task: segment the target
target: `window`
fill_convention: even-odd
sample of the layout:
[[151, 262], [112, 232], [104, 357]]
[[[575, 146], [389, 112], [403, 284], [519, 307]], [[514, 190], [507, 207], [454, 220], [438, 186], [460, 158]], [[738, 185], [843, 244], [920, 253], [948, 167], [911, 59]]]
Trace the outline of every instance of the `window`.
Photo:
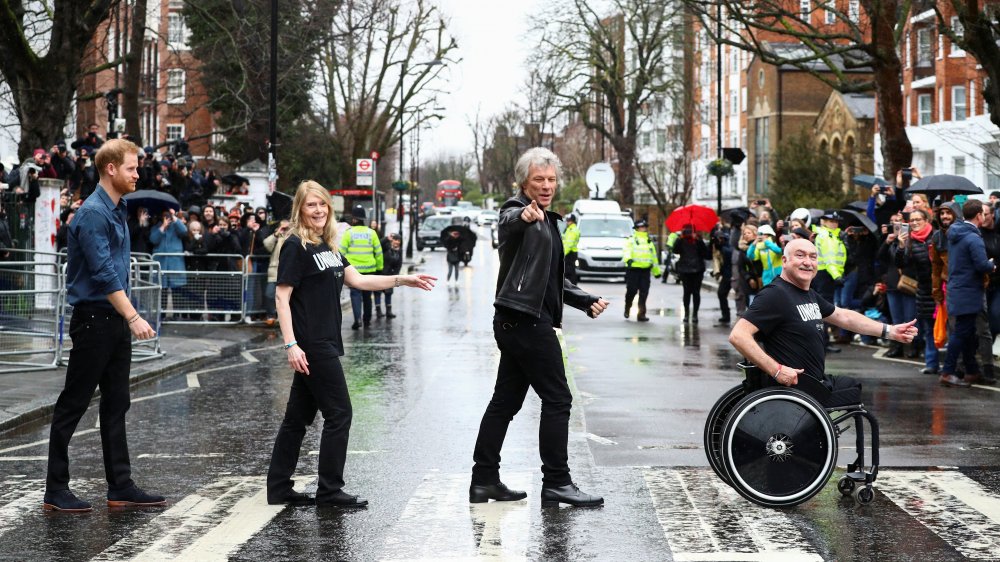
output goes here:
[[936, 58], [939, 60], [943, 58], [944, 54], [944, 35], [939, 33], [938, 36]]
[[730, 115], [736, 116], [739, 112], [739, 102], [738, 93], [735, 89], [730, 92]]
[[656, 132], [656, 138], [657, 152], [662, 153], [666, 151], [666, 130], [660, 130]]
[[938, 97], [937, 101], [938, 115], [938, 122], [942, 122], [946, 120], [945, 117], [944, 90], [943, 86], [938, 88], [937, 93]]
[[967, 119], [967, 112], [966, 89], [964, 86], [954, 86], [952, 89], [952, 118], [955, 122]]
[[176, 49], [182, 49], [186, 48], [187, 35], [187, 31], [182, 14], [178, 12], [172, 12], [168, 14], [168, 22], [167, 41], [170, 47]]
[[851, 22], [857, 23], [860, 18], [860, 4], [859, 0], [850, 0], [848, 4], [848, 17]]
[[996, 155], [997, 150], [997, 146], [993, 144], [993, 148], [987, 154], [986, 162], [987, 172], [987, 191], [991, 191], [1000, 190], [1000, 156]]
[[901, 58], [905, 68], [910, 68], [910, 61], [912, 57], [911, 50], [911, 40], [910, 31], [906, 31], [905, 38], [904, 45], [905, 43], [904, 53]]
[[931, 66], [933, 57], [932, 52], [931, 34], [930, 29], [925, 27], [917, 31], [917, 45], [916, 66]]
[[769, 117], [755, 119], [755, 148], [754, 152], [755, 168], [754, 189], [756, 193], [763, 194], [767, 193], [767, 189], [769, 170]]
[[645, 148], [650, 146], [651, 144], [651, 135], [648, 131], [642, 133], [642, 146]]
[[811, 11], [811, 0], [800, 0], [800, 13], [802, 17], [808, 18], [808, 16]]
[[167, 104], [181, 104], [185, 102], [185, 71], [180, 69], [167, 70], [166, 99]]
[[913, 123], [911, 112], [911, 95], [907, 94], [905, 101], [904, 126], [909, 126]]
[[920, 94], [918, 97], [918, 120], [917, 124], [920, 126], [931, 124], [932, 120], [932, 96], [929, 94]]
[[[957, 38], [962, 39], [964, 36], [964, 28], [961, 22], [957, 16], [953, 16], [951, 19], [951, 27], [953, 32]], [[951, 42], [951, 51], [950, 56], [955, 57], [961, 57], [965, 55], [964, 51], [957, 43]]]
[[832, 25], [836, 23], [837, 16], [833, 9], [826, 9], [825, 14], [824, 23], [827, 25]]
[[182, 124], [167, 124], [166, 127], [166, 141], [171, 141], [178, 140], [184, 137], [184, 129], [186, 127]]
[[954, 156], [953, 159], [953, 166], [954, 174], [960, 176], [964, 176], [966, 173], [966, 160], [964, 156]]
[[969, 114], [975, 117], [977, 108], [976, 105], [976, 94], [975, 81], [971, 79], [968, 84]]

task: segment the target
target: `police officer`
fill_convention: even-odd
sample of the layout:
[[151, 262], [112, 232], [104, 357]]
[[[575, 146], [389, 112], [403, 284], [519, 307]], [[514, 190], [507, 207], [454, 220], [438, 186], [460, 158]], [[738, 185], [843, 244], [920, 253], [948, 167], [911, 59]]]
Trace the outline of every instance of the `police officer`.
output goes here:
[[568, 225], [562, 235], [562, 241], [564, 249], [565, 259], [565, 278], [574, 284], [578, 284], [579, 280], [576, 271], [576, 263], [578, 251], [578, 244], [580, 237], [579, 228], [576, 223], [576, 219], [573, 214], [569, 214], [564, 218]]
[[[841, 239], [839, 226], [840, 216], [836, 211], [829, 211], [821, 216], [819, 226], [813, 226], [816, 236], [814, 241], [818, 254], [817, 274], [812, 283], [812, 287], [818, 294], [829, 302], [833, 302], [837, 284], [843, 276], [846, 263], [846, 247]], [[840, 352], [839, 348], [833, 346], [828, 343], [826, 347], [827, 352]]]
[[[340, 242], [340, 252], [358, 272], [364, 275], [377, 274], [383, 269], [384, 265], [381, 244], [377, 233], [365, 225], [366, 213], [362, 206], [358, 205], [352, 209], [352, 226], [343, 232]], [[363, 322], [365, 329], [370, 326], [372, 315], [372, 292], [358, 289], [351, 287], [350, 292], [354, 322], [351, 327], [353, 331], [360, 328]]]
[[643, 218], [634, 223], [635, 230], [632, 236], [626, 239], [623, 251], [623, 260], [626, 265], [626, 299], [624, 317], [629, 318], [632, 302], [638, 292], [639, 299], [637, 320], [641, 322], [650, 321], [646, 314], [646, 301], [650, 286], [650, 270], [654, 276], [660, 276], [660, 268], [657, 263], [655, 246], [650, 240], [648, 234], [648, 222]]

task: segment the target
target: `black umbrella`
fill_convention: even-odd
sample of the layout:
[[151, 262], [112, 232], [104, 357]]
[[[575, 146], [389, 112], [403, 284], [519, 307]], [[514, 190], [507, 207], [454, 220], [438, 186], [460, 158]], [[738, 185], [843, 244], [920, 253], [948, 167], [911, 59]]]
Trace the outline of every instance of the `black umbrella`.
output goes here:
[[946, 174], [939, 174], [924, 177], [914, 183], [908, 188], [907, 193], [920, 193], [935, 194], [945, 192], [949, 192], [955, 194], [983, 194], [982, 189], [966, 178], [961, 176]]
[[850, 208], [841, 209], [841, 211], [848, 218], [848, 222], [857, 222], [866, 228], [871, 232], [875, 232], [878, 226], [868, 218], [864, 212], [859, 212]]
[[863, 213], [867, 213], [867, 209], [868, 201], [855, 201], [848, 204], [847, 208], [859, 211]]
[[271, 208], [271, 215], [274, 221], [278, 221], [290, 218], [293, 199], [291, 195], [278, 191], [276, 191], [266, 197]]
[[733, 224], [737, 222], [741, 224], [753, 214], [749, 208], [745, 206], [736, 207], [722, 210], [720, 216], [724, 223]]
[[127, 194], [123, 197], [128, 203], [128, 207], [131, 209], [142, 207], [147, 209], [151, 215], [157, 215], [167, 209], [180, 210], [180, 205], [177, 199], [169, 193], [153, 190], [140, 190]]
[[870, 188], [875, 185], [884, 186], [889, 185], [891, 183], [880, 177], [868, 174], [860, 174], [852, 177], [852, 182], [857, 185], [868, 188]]
[[477, 235], [469, 228], [463, 225], [453, 225], [443, 228], [440, 237], [442, 244], [450, 235], [451, 231], [458, 231], [461, 239], [461, 248], [466, 249], [474, 248], [477, 240]]

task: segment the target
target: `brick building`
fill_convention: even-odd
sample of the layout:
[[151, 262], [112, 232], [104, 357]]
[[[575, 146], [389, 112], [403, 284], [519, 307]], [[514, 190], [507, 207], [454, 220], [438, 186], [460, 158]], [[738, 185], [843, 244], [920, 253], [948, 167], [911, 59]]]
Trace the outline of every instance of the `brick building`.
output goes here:
[[[142, 144], [160, 147], [160, 151], [169, 150], [169, 144], [181, 138], [190, 138], [190, 151], [196, 160], [211, 156], [211, 137], [214, 126], [212, 115], [207, 106], [207, 98], [199, 69], [200, 65], [186, 45], [188, 34], [182, 13], [183, 0], [150, 0], [146, 16], [139, 93], [139, 127]], [[116, 67], [85, 76], [78, 91], [76, 114], [77, 136], [95, 122], [102, 131], [109, 131], [116, 126], [110, 122], [105, 93], [124, 86], [123, 67]], [[120, 58], [127, 52], [132, 10], [131, 2], [123, 2], [97, 31], [84, 63], [85, 67], [95, 67]], [[121, 104], [122, 98], [120, 94], [117, 98]], [[118, 117], [123, 118], [119, 108]]]
[[843, 94], [833, 90], [829, 96], [814, 125], [817, 138], [817, 148], [834, 156], [842, 167], [843, 189], [845, 194], [852, 192], [860, 198], [867, 198], [867, 190], [853, 185], [852, 178], [857, 174], [874, 174], [875, 98], [872, 94]]

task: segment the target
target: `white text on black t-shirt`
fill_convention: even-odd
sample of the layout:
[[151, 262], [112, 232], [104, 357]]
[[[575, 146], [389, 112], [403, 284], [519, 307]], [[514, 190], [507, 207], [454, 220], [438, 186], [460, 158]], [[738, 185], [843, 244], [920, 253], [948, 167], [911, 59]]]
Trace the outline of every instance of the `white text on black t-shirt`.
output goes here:
[[313, 258], [319, 270], [322, 271], [332, 267], [342, 267], [343, 263], [339, 255], [328, 250], [319, 253], [313, 254]]

